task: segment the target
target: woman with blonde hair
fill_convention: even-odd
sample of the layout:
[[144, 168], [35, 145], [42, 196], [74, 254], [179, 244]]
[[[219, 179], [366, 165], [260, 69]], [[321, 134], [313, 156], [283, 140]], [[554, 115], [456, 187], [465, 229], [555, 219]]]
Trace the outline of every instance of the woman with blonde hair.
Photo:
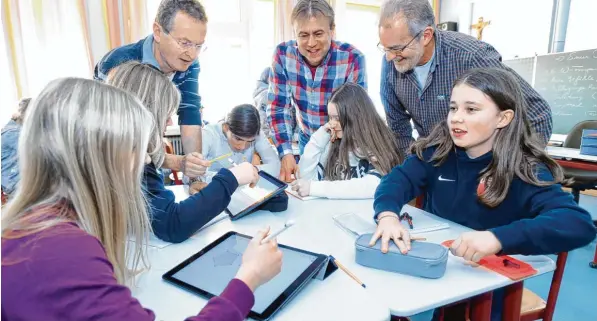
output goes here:
[[[133, 273], [145, 264], [146, 247], [150, 226], [141, 189], [141, 174], [153, 125], [153, 116], [132, 95], [108, 85], [85, 79], [68, 78], [51, 81], [32, 103], [26, 115], [19, 145], [21, 181], [12, 200], [2, 212], [2, 320], [154, 320], [154, 314], [140, 305], [126, 286], [133, 283]], [[253, 303], [252, 291], [278, 273], [281, 267], [281, 256], [275, 241], [260, 245], [267, 231], [261, 231], [243, 254], [243, 263], [237, 275], [220, 296], [211, 299], [202, 313], [186, 320], [243, 320]], [[126, 242], [130, 236], [136, 242]], [[128, 262], [132, 270], [127, 269]]]
[[132, 61], [119, 66], [109, 75], [107, 83], [131, 93], [138, 97], [153, 116], [156, 124], [152, 130], [148, 151], [153, 161], [145, 166], [144, 179], [146, 190], [146, 196], [151, 206], [151, 220], [154, 233], [159, 238], [166, 241], [176, 243], [183, 242], [216, 216], [226, 209], [234, 192], [238, 186], [257, 182], [258, 178], [257, 170], [250, 163], [244, 162], [229, 170], [225, 168], [220, 169], [208, 185], [199, 192], [180, 202], [176, 202], [173, 192], [165, 188], [161, 171], [172, 155], [164, 156], [164, 150], [162, 137], [166, 127], [166, 123], [179, 104], [180, 96], [176, 87], [162, 72], [146, 64]]

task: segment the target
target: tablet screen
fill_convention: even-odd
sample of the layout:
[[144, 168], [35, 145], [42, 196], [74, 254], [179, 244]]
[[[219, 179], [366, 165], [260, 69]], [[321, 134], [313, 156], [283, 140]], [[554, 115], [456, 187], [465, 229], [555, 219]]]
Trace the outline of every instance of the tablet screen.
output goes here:
[[227, 208], [228, 211], [233, 217], [244, 211], [252, 206], [262, 202], [265, 199], [269, 197], [281, 188], [280, 184], [266, 174], [260, 171], [260, 178], [256, 186], [250, 187], [247, 185], [240, 187], [231, 195], [231, 200]]
[[[236, 275], [242, 261], [242, 255], [247, 247], [250, 239], [241, 235], [233, 234], [192, 261], [172, 275], [172, 278], [214, 295], [219, 295]], [[319, 255], [307, 253], [280, 246], [283, 256], [283, 262], [282, 271], [273, 279], [258, 288], [255, 293], [255, 303], [251, 311], [262, 315], [265, 310], [297, 280], [318, 259]]]

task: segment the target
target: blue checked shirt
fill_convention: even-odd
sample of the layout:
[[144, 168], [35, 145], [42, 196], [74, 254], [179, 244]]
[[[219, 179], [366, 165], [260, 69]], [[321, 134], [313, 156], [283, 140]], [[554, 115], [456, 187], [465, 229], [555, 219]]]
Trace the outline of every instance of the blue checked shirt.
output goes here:
[[[266, 108], [267, 120], [271, 127], [271, 136], [277, 147], [280, 157], [292, 153], [292, 138], [295, 125], [308, 137], [328, 121], [327, 103], [333, 91], [345, 83], [350, 82], [355, 83], [367, 89], [366, 80], [365, 59], [363, 54], [350, 44], [332, 41], [328, 54], [316, 69], [314, 78], [310, 69], [299, 52], [296, 41], [291, 41], [279, 44], [275, 51], [269, 80], [268, 97], [268, 104]], [[292, 109], [296, 109], [296, 118], [293, 120]]]
[[491, 67], [505, 69], [511, 71], [518, 80], [528, 105], [529, 119], [538, 136], [546, 144], [552, 132], [552, 120], [551, 109], [545, 100], [523, 79], [511, 69], [501, 63], [501, 56], [491, 45], [464, 34], [448, 31], [435, 30], [435, 56], [425, 85], [421, 91], [418, 86], [415, 72], [400, 73], [394, 68], [393, 63], [383, 60], [382, 66], [380, 91], [382, 103], [384, 107], [388, 124], [395, 135], [399, 146], [404, 153], [408, 154], [408, 148], [413, 141], [412, 132], [410, 121], [412, 119], [416, 130], [420, 136], [427, 136], [436, 124], [446, 120], [449, 110], [450, 95], [453, 83], [462, 73], [473, 68]]

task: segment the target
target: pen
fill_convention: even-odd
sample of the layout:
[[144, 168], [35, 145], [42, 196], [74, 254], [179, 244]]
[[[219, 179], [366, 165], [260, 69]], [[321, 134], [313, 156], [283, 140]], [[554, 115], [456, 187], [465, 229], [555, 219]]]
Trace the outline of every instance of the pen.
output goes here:
[[213, 162], [219, 161], [231, 156], [234, 153], [227, 153], [229, 154], [225, 154], [215, 158], [209, 161], [210, 162], [210, 166]]
[[358, 283], [364, 288], [366, 288], [366, 285], [351, 272], [334, 258], [334, 257], [330, 255], [330, 258], [337, 267], [343, 271], [354, 280]]
[[233, 162], [235, 161], [231, 158], [228, 158], [228, 160], [233, 166], [237, 166], [236, 162]]
[[268, 242], [295, 224], [294, 220], [290, 220], [285, 223], [284, 227], [283, 227], [275, 232], [270, 234], [265, 238], [261, 241], [261, 244], [267, 243]]

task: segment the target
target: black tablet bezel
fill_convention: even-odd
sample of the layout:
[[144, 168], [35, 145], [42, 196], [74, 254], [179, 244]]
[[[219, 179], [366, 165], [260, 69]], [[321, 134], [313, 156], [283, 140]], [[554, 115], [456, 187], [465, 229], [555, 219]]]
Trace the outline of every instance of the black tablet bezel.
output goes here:
[[[313, 278], [325, 262], [327, 256], [280, 244], [278, 244], [279, 247], [315, 256], [316, 258], [305, 271], [282, 292], [261, 314], [250, 310], [248, 317], [261, 321], [269, 319], [290, 299], [301, 290], [304, 285]], [[230, 237], [235, 235], [251, 239], [250, 236], [233, 231], [229, 231], [207, 246], [198, 252], [182, 262], [175, 267], [164, 274], [161, 278], [166, 281], [207, 299], [209, 299], [220, 294], [213, 294], [177, 279], [173, 277], [173, 275]]]
[[251, 213], [256, 208], [280, 193], [285, 191], [288, 185], [284, 182], [264, 171], [259, 171], [258, 174], [263, 178], [274, 184], [279, 187], [275, 191], [261, 201], [257, 202], [238, 213], [234, 216], [227, 207], [225, 211], [229, 216], [232, 221], [239, 219]]

